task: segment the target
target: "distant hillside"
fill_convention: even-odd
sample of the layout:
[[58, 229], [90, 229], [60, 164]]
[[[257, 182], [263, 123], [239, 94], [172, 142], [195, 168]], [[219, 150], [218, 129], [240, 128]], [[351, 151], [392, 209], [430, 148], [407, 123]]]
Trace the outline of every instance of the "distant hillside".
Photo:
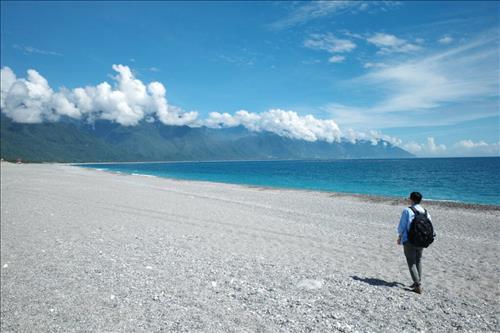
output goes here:
[[92, 125], [74, 121], [62, 121], [54, 123], [28, 124], [15, 123], [2, 114], [1, 119], [1, 158], [9, 160], [21, 159], [27, 161], [45, 162], [128, 161], [208, 160], [275, 159], [315, 159], [358, 158], [400, 158], [414, 156], [404, 150], [383, 141], [374, 146], [368, 141], [353, 143], [346, 141], [338, 143], [328, 143], [323, 141], [311, 142], [286, 138], [269, 132], [252, 132], [242, 127], [215, 129], [205, 127], [195, 128], [184, 126], [167, 126], [158, 122], [150, 123], [144, 122], [134, 127], [126, 127], [107, 121], [98, 121]]

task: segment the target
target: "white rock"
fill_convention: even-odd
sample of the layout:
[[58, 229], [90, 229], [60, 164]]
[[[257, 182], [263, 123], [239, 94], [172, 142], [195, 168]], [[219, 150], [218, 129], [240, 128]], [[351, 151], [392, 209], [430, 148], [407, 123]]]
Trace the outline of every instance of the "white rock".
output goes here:
[[325, 282], [322, 280], [306, 279], [302, 279], [297, 285], [298, 288], [309, 289], [307, 290], [317, 289], [321, 288]]

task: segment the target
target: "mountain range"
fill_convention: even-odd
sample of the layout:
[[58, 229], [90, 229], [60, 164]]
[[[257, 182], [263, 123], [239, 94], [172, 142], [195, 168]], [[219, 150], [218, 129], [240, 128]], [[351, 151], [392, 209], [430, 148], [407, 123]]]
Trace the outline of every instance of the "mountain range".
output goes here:
[[360, 158], [399, 158], [414, 157], [410, 153], [385, 141], [380, 141], [375, 145], [370, 141], [358, 141], [354, 143], [346, 140], [330, 143], [323, 141], [312, 142], [288, 138], [269, 132], [252, 132], [241, 126], [237, 127], [217, 129], [202, 127], [174, 126], [165, 125], [159, 122], [143, 122], [136, 126], [125, 127], [113, 122], [101, 120], [91, 124], [68, 119], [57, 122], [48, 122], [36, 124], [28, 124], [16, 123], [2, 113], [1, 118], [1, 158], [8, 160], [20, 159], [24, 161], [41, 162], [111, 162], [126, 161], [247, 160], [288, 159], [337, 159]]

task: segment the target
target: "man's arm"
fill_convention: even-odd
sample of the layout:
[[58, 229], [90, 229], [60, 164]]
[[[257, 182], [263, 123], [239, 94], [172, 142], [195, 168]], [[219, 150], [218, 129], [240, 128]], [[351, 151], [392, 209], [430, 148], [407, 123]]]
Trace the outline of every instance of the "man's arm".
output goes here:
[[398, 235], [397, 244], [400, 245], [401, 243], [401, 239], [403, 232], [403, 231], [407, 229], [407, 225], [408, 215], [407, 209], [404, 209], [402, 213], [398, 227]]

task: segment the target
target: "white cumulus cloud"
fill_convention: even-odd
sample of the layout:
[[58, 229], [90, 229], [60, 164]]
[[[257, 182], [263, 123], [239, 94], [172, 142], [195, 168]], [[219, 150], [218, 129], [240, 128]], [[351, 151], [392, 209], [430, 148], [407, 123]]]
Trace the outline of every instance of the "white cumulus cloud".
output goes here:
[[113, 65], [112, 67], [116, 74], [113, 78], [113, 84], [103, 82], [95, 86], [78, 87], [71, 90], [64, 88], [54, 91], [44, 77], [34, 70], [30, 69], [26, 78], [17, 78], [14, 72], [8, 67], [1, 68], [1, 108], [3, 113], [15, 121], [22, 123], [40, 123], [46, 121], [57, 121], [64, 116], [91, 122], [99, 119], [113, 121], [125, 126], [135, 126], [142, 120], [149, 121], [157, 120], [167, 125], [183, 125], [216, 127], [232, 127], [241, 125], [252, 131], [269, 131], [285, 137], [310, 141], [321, 140], [331, 142], [339, 140], [341, 133], [339, 128], [333, 120], [318, 119], [311, 115], [301, 116], [293, 111], [274, 109], [261, 113], [253, 113], [242, 110], [233, 114], [212, 112], [206, 120], [199, 120], [197, 112], [184, 112], [180, 108], [170, 105], [166, 98], [166, 88], [159, 82], [152, 82], [147, 85], [135, 77], [130, 68], [123, 65]]
[[500, 156], [500, 142], [492, 143], [488, 143], [482, 140], [475, 142], [469, 139], [465, 139], [467, 140], [462, 140], [456, 143], [453, 147], [457, 155], [466, 156]]
[[438, 144], [433, 137], [428, 137], [426, 143], [411, 142], [402, 144], [401, 147], [418, 156], [430, 156], [428, 157], [437, 156], [471, 157], [478, 156], [500, 156], [500, 142], [492, 143], [488, 143], [483, 140], [475, 142], [469, 139], [462, 140], [450, 145], [449, 147], [443, 144]]
[[329, 33], [327, 34], [312, 34], [309, 38], [304, 41], [304, 46], [313, 49], [323, 50], [332, 53], [336, 53], [349, 52], [356, 48], [356, 44], [351, 41], [347, 39], [340, 39]]
[[426, 142], [424, 143], [411, 142], [404, 145], [404, 148], [413, 153], [418, 154], [422, 156], [429, 155], [436, 155], [444, 152], [448, 148], [442, 144], [437, 144], [433, 137], [428, 137]]
[[464, 148], [470, 148], [483, 147], [488, 145], [486, 142], [482, 141], [482, 140], [478, 142], [474, 142], [471, 140], [462, 140], [457, 143], [458, 148], [459, 147]]
[[446, 35], [442, 37], [438, 40], [439, 43], [444, 44], [449, 44], [453, 42], [454, 40], [453, 38], [447, 35]]
[[356, 143], [358, 141], [370, 141], [372, 145], [376, 145], [380, 142], [390, 143], [391, 144], [398, 147], [402, 146], [402, 140], [396, 137], [386, 135], [379, 131], [374, 130], [370, 130], [366, 132], [357, 131], [350, 128], [343, 132], [343, 137], [352, 143]]
[[338, 55], [338, 53], [346, 53], [350, 52], [356, 48], [356, 44], [350, 40], [346, 39], [342, 39], [337, 37], [330, 33], [325, 34], [311, 34], [308, 39], [304, 40], [304, 46], [311, 49], [316, 50], [320, 50], [328, 52], [332, 55], [329, 59], [329, 63], [338, 63], [344, 61], [346, 56]]
[[346, 57], [338, 55], [335, 55], [331, 57], [327, 60], [331, 63], [339, 63], [344, 61]]
[[66, 112], [64, 97], [56, 96], [55, 104], [52, 99], [54, 94], [47, 81], [39, 73], [34, 70], [28, 70], [26, 79], [18, 79], [14, 73], [10, 68], [6, 67], [1, 70], [1, 103], [2, 111], [16, 122], [31, 123], [38, 123], [44, 120], [57, 120], [58, 116], [57, 111]]
[[3, 113], [15, 121], [22, 123], [40, 123], [46, 121], [57, 121], [64, 116], [91, 122], [99, 119], [113, 121], [125, 126], [135, 126], [142, 120], [149, 121], [157, 120], [167, 125], [183, 125], [216, 127], [232, 127], [241, 125], [252, 131], [269, 131], [285, 137], [310, 141], [321, 140], [331, 142], [339, 140], [341, 133], [339, 128], [333, 120], [318, 119], [311, 115], [301, 116], [293, 111], [274, 109], [261, 113], [253, 113], [242, 110], [233, 114], [212, 112], [206, 120], [199, 120], [197, 112], [184, 112], [180, 108], [170, 105], [166, 98], [166, 88], [159, 82], [152, 82], [147, 85], [135, 77], [130, 68], [123, 65], [113, 65], [112, 67], [116, 74], [113, 78], [113, 84], [103, 82], [95, 86], [78, 87], [71, 90], [64, 88], [54, 91], [44, 77], [34, 70], [30, 69], [26, 78], [18, 78], [10, 68], [4, 67], [1, 71], [1, 108]]
[[78, 87], [72, 90], [63, 88], [56, 92], [50, 87], [46, 79], [36, 71], [32, 69], [28, 70], [26, 78], [17, 78], [13, 71], [7, 67], [1, 68], [1, 111], [18, 123], [39, 123], [45, 121], [57, 121], [63, 116], [90, 121], [101, 119], [113, 121], [125, 126], [136, 125], [142, 120], [149, 117], [155, 117], [164, 124], [175, 125], [182, 125], [189, 124], [195, 121], [197, 117], [197, 112], [185, 112], [174, 106], [169, 105], [166, 98], [166, 88], [159, 82], [152, 82], [147, 85], [136, 78], [129, 67], [122, 65], [111, 66], [116, 73], [113, 86], [106, 81], [95, 86]]
[[438, 144], [436, 143], [434, 138], [433, 137], [429, 137], [428, 139], [427, 137], [427, 149], [432, 153], [439, 153], [443, 152], [447, 149], [446, 145], [442, 144]]
[[400, 53], [409, 53], [417, 51], [421, 49], [422, 47], [418, 45], [408, 42], [395, 36], [391, 34], [381, 33], [375, 33], [375, 34], [367, 38], [366, 41], [380, 48], [378, 52], [381, 54]]
[[[90, 122], [100, 119], [113, 121], [125, 126], [133, 126], [142, 121], [158, 121], [170, 125], [206, 126], [213, 128], [223, 128], [241, 126], [256, 132], [270, 132], [296, 140], [337, 142], [344, 138], [354, 143], [358, 141], [369, 141], [375, 145], [382, 143], [401, 147], [421, 156], [436, 156], [449, 153], [451, 149], [459, 155], [459, 150], [473, 152], [481, 150], [482, 154], [494, 154], [500, 148], [500, 144], [488, 144], [483, 141], [462, 140], [449, 149], [444, 145], [438, 143], [430, 136], [424, 144], [413, 142], [403, 144], [401, 139], [389, 136], [377, 131], [370, 130], [361, 132], [350, 129], [342, 132], [336, 122], [331, 119], [319, 119], [310, 114], [303, 116], [291, 110], [271, 109], [265, 112], [257, 113], [241, 110], [232, 114], [213, 112], [205, 119], [198, 119], [197, 112], [185, 112], [179, 108], [168, 103], [164, 85], [159, 82], [151, 82], [147, 84], [136, 78], [129, 67], [122, 65], [112, 65], [115, 72], [112, 83], [103, 82], [95, 86], [78, 87], [73, 89], [60, 88], [56, 91], [51, 88], [47, 80], [35, 70], [28, 70], [26, 78], [18, 78], [9, 67], [1, 68], [1, 112], [19, 123], [38, 123], [46, 121], [57, 121], [63, 116]], [[352, 113], [357, 111], [346, 107], [345, 112]]]
[[293, 111], [287, 111], [279, 109], [273, 109], [260, 113], [253, 113], [243, 110], [238, 111], [233, 115], [226, 113], [213, 112], [209, 114], [209, 118], [204, 121], [204, 125], [217, 128], [228, 127], [243, 126], [252, 131], [260, 132], [261, 131], [268, 131], [286, 137], [293, 139], [300, 139], [308, 141], [324, 141], [331, 142], [338, 141], [341, 136], [341, 132], [337, 124], [332, 120], [326, 120], [318, 119], [311, 115], [301, 116]]
[[442, 144], [438, 144], [433, 137], [428, 137], [426, 142], [424, 143], [411, 142], [403, 145], [403, 148], [414, 154], [421, 156], [433, 156], [442, 155], [446, 153], [447, 149], [446, 145]]

